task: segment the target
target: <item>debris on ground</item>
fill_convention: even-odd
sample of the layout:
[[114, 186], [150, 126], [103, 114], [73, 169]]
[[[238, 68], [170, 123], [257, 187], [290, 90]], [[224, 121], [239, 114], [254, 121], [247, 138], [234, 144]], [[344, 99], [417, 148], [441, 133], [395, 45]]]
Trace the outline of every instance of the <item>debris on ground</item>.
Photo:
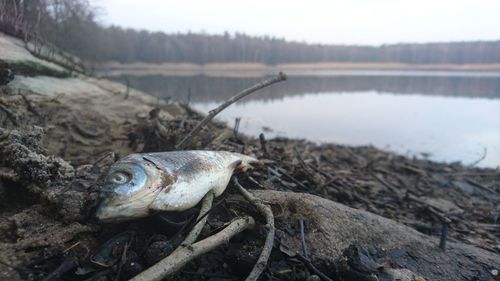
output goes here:
[[[353, 147], [331, 144], [317, 145], [306, 140], [249, 138], [218, 122], [211, 122], [199, 132], [185, 149], [224, 150], [255, 156], [263, 163], [244, 174], [236, 175], [241, 185], [250, 190], [260, 190], [252, 193], [271, 205], [275, 218], [276, 234], [272, 252], [261, 279], [270, 280], [433, 280], [445, 277], [449, 280], [498, 280], [500, 248], [500, 170], [469, 167], [456, 163], [440, 163], [404, 157], [369, 146]], [[148, 218], [116, 224], [98, 224], [94, 217], [99, 182], [111, 164], [125, 155], [136, 152], [171, 151], [203, 119], [202, 115], [183, 105], [161, 101], [115, 83], [81, 76], [69, 78], [15, 75], [6, 85], [0, 86], [0, 255], [0, 280], [128, 280], [173, 252], [196, 221], [197, 208], [180, 213], [159, 213]], [[256, 221], [255, 227], [235, 236], [230, 242], [188, 263], [171, 280], [239, 280], [246, 277], [258, 259], [267, 237], [266, 220], [254, 206], [240, 196], [235, 185], [231, 183], [222, 197], [216, 198], [200, 237], [205, 238], [218, 232], [236, 217], [252, 216]]]

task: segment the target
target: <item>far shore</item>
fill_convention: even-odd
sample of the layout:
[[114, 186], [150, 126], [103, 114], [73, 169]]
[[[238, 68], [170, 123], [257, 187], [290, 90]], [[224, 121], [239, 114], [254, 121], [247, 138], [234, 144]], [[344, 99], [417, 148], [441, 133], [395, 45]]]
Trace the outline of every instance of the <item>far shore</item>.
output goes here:
[[411, 64], [389, 63], [346, 63], [338, 62], [304, 63], [269, 65], [257, 63], [211, 63], [202, 65], [189, 63], [163, 63], [159, 64], [141, 63], [131, 63], [125, 64], [114, 62], [108, 62], [93, 67], [96, 73], [102, 76], [119, 76], [123, 75], [140, 76], [156, 75], [175, 76], [191, 76], [202, 75], [218, 77], [260, 77], [274, 74], [280, 71], [284, 71], [287, 75], [294, 76], [328, 76], [351, 75], [448, 75], [473, 76], [496, 76], [500, 77], [500, 64]]

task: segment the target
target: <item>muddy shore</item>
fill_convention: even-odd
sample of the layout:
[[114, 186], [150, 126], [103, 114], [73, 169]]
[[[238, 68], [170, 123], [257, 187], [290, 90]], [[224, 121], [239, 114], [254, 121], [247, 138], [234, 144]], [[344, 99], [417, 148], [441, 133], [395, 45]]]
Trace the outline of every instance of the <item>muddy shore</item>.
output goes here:
[[[147, 219], [115, 225], [99, 225], [93, 218], [98, 183], [110, 165], [121, 157], [134, 152], [168, 151], [202, 119], [200, 114], [181, 104], [165, 102], [120, 84], [66, 72], [63, 68], [41, 61], [25, 51], [19, 41], [2, 35], [0, 47], [0, 106], [0, 280], [43, 280], [60, 271], [62, 280], [127, 280], [168, 254], [179, 238], [179, 224], [189, 224], [193, 213], [174, 214], [160, 214]], [[246, 187], [272, 193], [276, 191], [308, 193], [392, 220], [399, 230], [394, 235], [406, 236], [406, 227], [411, 228], [409, 236], [432, 241], [424, 245], [433, 249], [425, 253], [402, 244], [389, 254], [379, 245], [360, 242], [341, 249], [329, 249], [327, 258], [319, 252], [310, 252], [311, 259], [304, 261], [277, 244], [262, 280], [314, 280], [319, 275], [312, 269], [311, 264], [333, 280], [347, 280], [355, 274], [358, 280], [385, 280], [381, 272], [387, 269], [404, 269], [412, 272], [415, 280], [445, 279], [450, 280], [499, 280], [500, 242], [500, 171], [407, 158], [371, 147], [353, 147], [330, 144], [319, 146], [303, 140], [279, 139], [252, 139], [235, 132], [224, 124], [213, 122], [206, 127], [189, 148], [234, 151], [256, 156], [265, 163], [246, 174], [237, 175]], [[262, 220], [260, 226], [189, 265], [175, 276], [174, 280], [241, 280], [253, 265], [265, 238]], [[230, 185], [224, 196], [218, 199], [203, 236], [211, 234], [236, 215], [247, 213], [258, 217], [253, 209], [238, 196]], [[282, 236], [300, 237], [299, 220], [305, 227], [306, 235], [316, 235], [314, 239], [308, 240], [311, 250], [322, 244], [329, 235], [314, 234], [316, 218], [312, 216], [284, 216], [277, 216], [277, 227]], [[448, 251], [458, 257], [442, 263], [436, 261], [441, 236], [450, 245]], [[362, 271], [351, 263], [344, 265], [342, 257], [361, 262]], [[277, 212], [294, 208], [282, 203], [272, 207]], [[474, 254], [465, 258], [462, 248]], [[462, 263], [463, 271], [452, 274]], [[420, 256], [411, 256], [412, 251]], [[385, 263], [390, 256], [390, 265]]]

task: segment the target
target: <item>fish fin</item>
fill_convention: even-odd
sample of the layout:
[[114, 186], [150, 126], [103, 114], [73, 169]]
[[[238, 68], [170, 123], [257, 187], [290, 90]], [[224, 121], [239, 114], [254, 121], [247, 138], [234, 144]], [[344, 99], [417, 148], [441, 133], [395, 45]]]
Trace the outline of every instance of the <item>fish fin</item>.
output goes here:
[[229, 165], [229, 168], [235, 170], [237, 169], [242, 165], [243, 161], [241, 160], [237, 160], [233, 162]]

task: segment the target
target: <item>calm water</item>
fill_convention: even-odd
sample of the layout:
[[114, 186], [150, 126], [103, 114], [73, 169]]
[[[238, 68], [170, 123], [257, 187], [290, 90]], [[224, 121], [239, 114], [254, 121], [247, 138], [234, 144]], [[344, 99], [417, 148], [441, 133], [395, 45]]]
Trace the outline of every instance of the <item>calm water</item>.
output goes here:
[[[480, 158], [486, 150], [486, 158], [478, 166], [496, 167], [500, 165], [500, 75], [455, 74], [439, 72], [439, 74], [421, 72], [414, 74], [391, 72], [390, 75], [369, 74], [311, 77], [290, 77], [288, 81], [274, 85], [231, 106], [220, 115], [219, 119], [227, 121], [233, 127], [235, 118], [241, 117], [240, 131], [257, 137], [262, 131], [267, 137], [280, 136], [303, 138], [318, 142], [330, 142], [354, 145], [373, 145], [380, 148], [408, 155], [449, 162], [458, 161], [469, 164]], [[190, 104], [200, 110], [206, 112], [237, 92], [261, 80], [250, 78], [216, 78], [203, 76], [180, 77], [146, 76], [142, 77], [128, 77], [132, 86], [160, 97], [186, 102], [190, 91]], [[124, 81], [125, 77], [114, 77], [119, 81]]]

